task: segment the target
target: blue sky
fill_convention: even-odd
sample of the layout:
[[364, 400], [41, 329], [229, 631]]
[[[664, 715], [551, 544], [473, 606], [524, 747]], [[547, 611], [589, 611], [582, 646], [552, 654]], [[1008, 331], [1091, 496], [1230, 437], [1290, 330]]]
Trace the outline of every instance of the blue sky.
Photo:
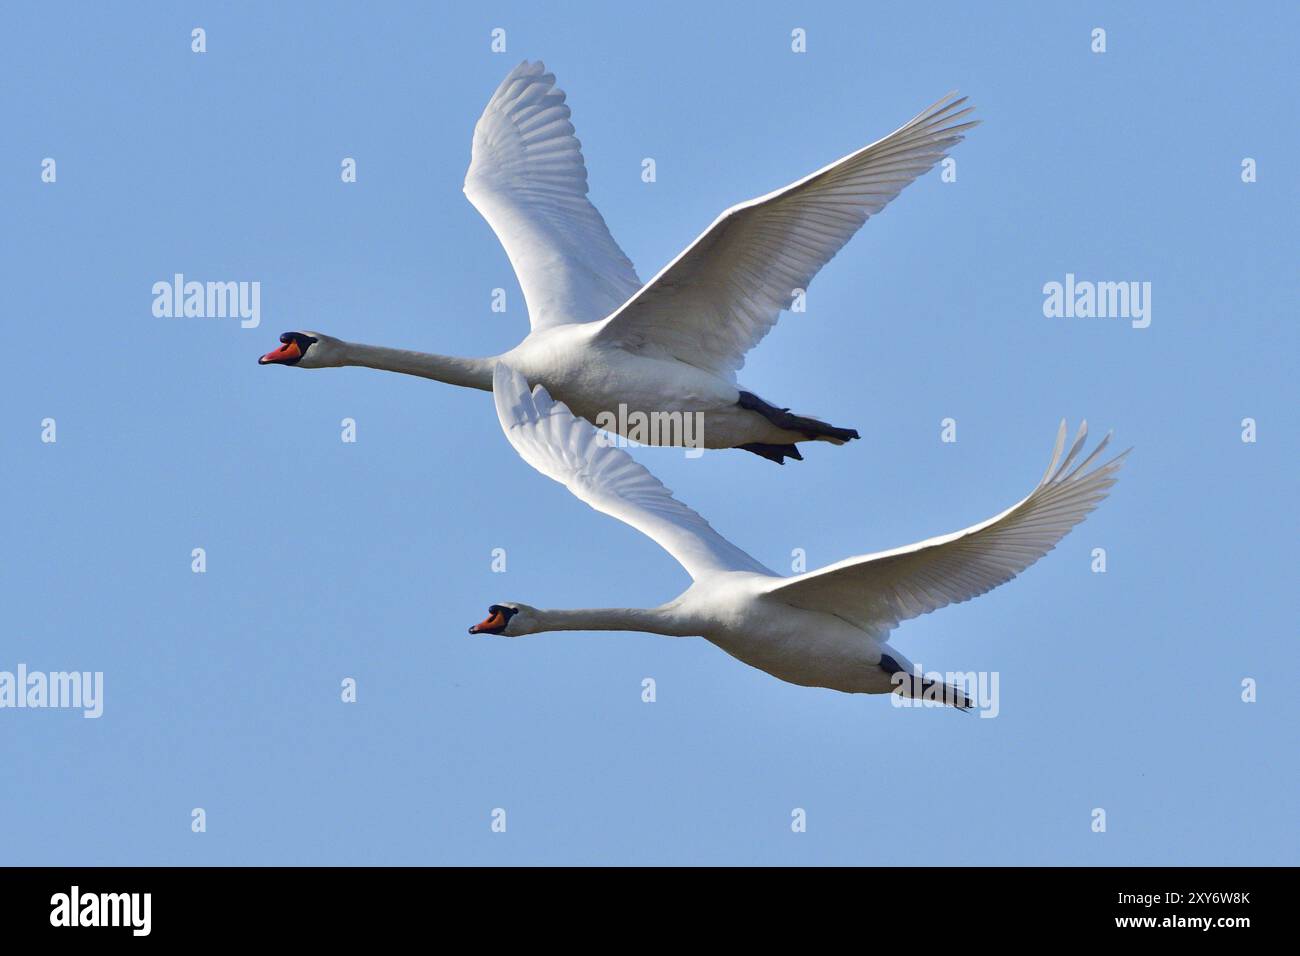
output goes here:
[[[523, 863], [1295, 864], [1295, 243], [1297, 134], [1286, 105], [1300, 15], [1282, 3], [1232, 13], [1205, 5], [842, 5], [586, 7], [153, 3], [121, 9], [8, 6], [0, 17], [5, 145], [0, 157], [9, 362], [2, 380], [4, 623], [0, 669], [104, 671], [103, 718], [56, 710], [0, 710], [0, 864]], [[864, 440], [779, 469], [744, 453], [641, 450], [637, 456], [725, 534], [774, 568], [803, 547], [812, 566], [962, 528], [1002, 510], [1038, 480], [1062, 416], [1137, 446], [1110, 500], [1022, 578], [978, 600], [904, 624], [892, 640], [927, 669], [998, 671], [1001, 714], [991, 721], [782, 684], [698, 640], [560, 633], [511, 642], [466, 636], [489, 602], [514, 599], [546, 607], [659, 604], [686, 586], [685, 573], [647, 538], [585, 507], [525, 465], [502, 438], [486, 394], [360, 369], [303, 372], [255, 365], [283, 329], [313, 328], [353, 340], [476, 356], [504, 351], [528, 326], [504, 252], [460, 190], [474, 121], [501, 78], [521, 59], [543, 58], [568, 93], [598, 207], [644, 279], [729, 205], [776, 188], [887, 132], [954, 87], [970, 96], [984, 122], [956, 149], [957, 182], [929, 173], [865, 228], [811, 285], [806, 314], [788, 315], [750, 357], [741, 379], [765, 397], [861, 430]], [[151, 285], [180, 271], [191, 279], [260, 281], [263, 323], [153, 317]], [[1042, 286], [1065, 278], [1152, 283], [1152, 323], [1044, 317]], [[357, 159], [358, 182], [340, 182], [341, 158]], [[790, 52], [792, 28], [807, 29], [808, 53]], [[507, 53], [489, 52], [492, 28], [506, 28]], [[496, 286], [508, 289], [508, 313], [489, 311]], [[344, 677], [358, 681], [357, 703], [339, 701]], [[207, 30], [207, 53], [190, 52], [193, 27]], [[207, 549], [207, 573], [190, 572], [194, 547]], [[1107, 30], [1107, 52], [1090, 52], [1092, 28]], [[1107, 549], [1107, 574], [1089, 570], [1095, 547]], [[957, 442], [938, 440], [943, 418], [957, 420]], [[807, 810], [807, 833], [791, 832], [791, 809]], [[642, 158], [656, 158], [657, 183], [641, 182]], [[508, 572], [491, 572], [492, 549], [506, 548]], [[207, 811], [207, 833], [190, 832], [194, 807]], [[508, 811], [504, 835], [488, 828], [495, 807]], [[357, 421], [357, 442], [340, 441], [342, 418]], [[43, 158], [57, 160], [57, 182], [41, 183]], [[1243, 158], [1257, 160], [1258, 182], [1242, 183]], [[1258, 702], [1241, 702], [1244, 678], [1258, 681]], [[641, 702], [642, 678], [657, 681], [657, 702]], [[57, 421], [57, 443], [40, 441], [44, 418]], [[1258, 423], [1257, 442], [1241, 442], [1244, 417]]]

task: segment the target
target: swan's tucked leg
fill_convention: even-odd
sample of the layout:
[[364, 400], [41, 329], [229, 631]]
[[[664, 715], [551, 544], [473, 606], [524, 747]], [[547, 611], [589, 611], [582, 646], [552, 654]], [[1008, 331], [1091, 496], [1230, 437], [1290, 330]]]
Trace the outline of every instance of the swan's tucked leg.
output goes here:
[[903, 696], [919, 699], [926, 699], [926, 692], [937, 687], [941, 689], [929, 699], [937, 699], [962, 711], [970, 711], [974, 705], [965, 695], [961, 689], [951, 684], [945, 684], [916, 675], [902, 667], [895, 659], [886, 654], [882, 654], [879, 666], [887, 675], [905, 674], [898, 682], [902, 689]]
[[822, 438], [838, 445], [861, 437], [856, 430], [836, 427], [815, 419], [792, 414], [788, 408], [780, 408], [765, 401], [752, 393], [741, 390], [736, 404], [743, 409], [758, 413], [780, 428], [803, 433], [809, 439]]

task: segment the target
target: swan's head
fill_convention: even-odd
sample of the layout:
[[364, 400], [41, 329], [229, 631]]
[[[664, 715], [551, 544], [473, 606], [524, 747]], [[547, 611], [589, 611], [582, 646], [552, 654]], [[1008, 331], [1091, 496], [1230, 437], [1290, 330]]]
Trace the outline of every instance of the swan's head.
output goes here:
[[290, 331], [279, 335], [280, 346], [260, 357], [258, 361], [259, 365], [276, 364], [312, 368], [328, 367], [338, 363], [331, 360], [340, 341], [317, 332], [299, 331]]
[[469, 628], [469, 634], [485, 634], [515, 637], [533, 633], [533, 625], [535, 621], [535, 609], [519, 603], [512, 602], [503, 604], [493, 604], [488, 609], [488, 615], [485, 620]]

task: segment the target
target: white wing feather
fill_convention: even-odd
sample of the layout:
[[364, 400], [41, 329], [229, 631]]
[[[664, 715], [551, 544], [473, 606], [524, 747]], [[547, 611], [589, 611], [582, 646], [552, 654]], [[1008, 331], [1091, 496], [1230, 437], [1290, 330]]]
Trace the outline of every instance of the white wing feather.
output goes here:
[[795, 289], [806, 289], [815, 275], [838, 252], [866, 221], [945, 155], [977, 121], [955, 123], [972, 111], [950, 94], [893, 133], [784, 188], [728, 209], [693, 243], [606, 321], [597, 337], [630, 350], [672, 358], [731, 378], [743, 366], [745, 354], [772, 329], [782, 310], [789, 309]]
[[1067, 427], [1062, 420], [1052, 460], [1042, 481], [1025, 499], [995, 517], [964, 530], [897, 549], [848, 559], [800, 576], [776, 582], [768, 594], [795, 607], [827, 611], [882, 637], [900, 622], [981, 595], [1016, 576], [1048, 552], [1106, 496], [1127, 451], [1088, 472], [1111, 438], [1109, 434], [1085, 460], [1067, 472], [1081, 450], [1088, 431], [1084, 422], [1068, 455], [1061, 461]]
[[500, 423], [508, 439], [523, 459], [541, 473], [566, 486], [572, 494], [596, 510], [612, 516], [649, 536], [671, 555], [696, 579], [711, 572], [743, 570], [771, 574], [765, 567], [717, 533], [700, 515], [674, 498], [669, 490], [625, 451], [604, 443], [593, 425], [574, 416], [565, 404], [553, 401], [542, 385], [530, 391], [524, 377], [503, 363], [497, 363], [494, 374], [494, 397]]
[[471, 162], [464, 185], [465, 194], [491, 226], [508, 255], [526, 299], [532, 330], [605, 318], [641, 286], [634, 268], [612, 237], [602, 217], [588, 199], [587, 171], [563, 92], [555, 87], [555, 77], [540, 63], [522, 63], [506, 77], [489, 102], [474, 130]]

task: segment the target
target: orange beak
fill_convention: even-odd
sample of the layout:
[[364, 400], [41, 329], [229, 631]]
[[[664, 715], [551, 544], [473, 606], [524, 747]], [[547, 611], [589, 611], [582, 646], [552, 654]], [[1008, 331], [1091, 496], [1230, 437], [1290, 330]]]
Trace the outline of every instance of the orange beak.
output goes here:
[[295, 362], [302, 357], [302, 352], [295, 340], [289, 338], [279, 348], [265, 354], [258, 361], [259, 365], [272, 364], [282, 364]]
[[488, 618], [476, 625], [469, 628], [468, 633], [472, 634], [485, 633], [492, 633], [499, 629], [503, 628], [507, 624], [505, 617], [501, 612], [497, 611], [492, 613]]

